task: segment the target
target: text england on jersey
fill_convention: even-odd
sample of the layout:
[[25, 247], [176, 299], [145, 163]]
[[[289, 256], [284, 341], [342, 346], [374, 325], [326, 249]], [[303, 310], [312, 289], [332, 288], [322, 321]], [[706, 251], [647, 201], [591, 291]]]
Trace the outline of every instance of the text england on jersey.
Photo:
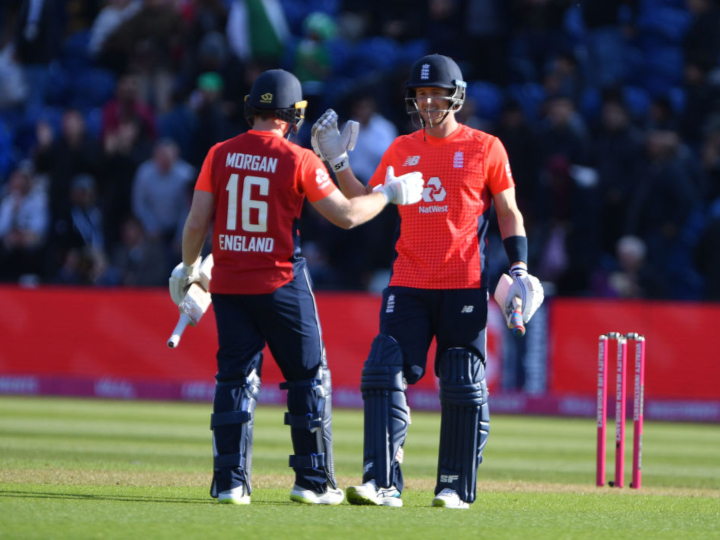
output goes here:
[[268, 253], [272, 252], [274, 245], [274, 238], [252, 237], [248, 237], [236, 235], [224, 235], [220, 234], [219, 239], [220, 249], [227, 251], [254, 252], [263, 252]]

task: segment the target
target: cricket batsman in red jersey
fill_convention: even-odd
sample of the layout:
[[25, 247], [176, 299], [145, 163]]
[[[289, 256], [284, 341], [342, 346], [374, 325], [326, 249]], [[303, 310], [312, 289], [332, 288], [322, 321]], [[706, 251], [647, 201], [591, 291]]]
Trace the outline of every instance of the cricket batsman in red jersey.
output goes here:
[[[294, 452], [289, 461], [296, 474], [290, 498], [299, 503], [337, 505], [344, 500], [344, 493], [336, 484], [333, 462], [331, 423], [331, 381], [310, 279], [300, 251], [298, 227], [303, 202], [306, 197], [322, 215], [335, 224], [347, 229], [365, 222], [377, 215], [388, 203], [413, 204], [421, 200], [423, 185], [421, 172], [409, 172], [397, 179], [390, 170], [382, 190], [348, 200], [335, 186], [318, 156], [285, 139], [301, 125], [306, 106], [297, 77], [283, 70], [269, 70], [259, 76], [246, 99], [245, 115], [252, 130], [211, 147], [202, 167], [183, 234], [183, 261], [174, 270], [169, 282], [172, 299], [178, 304], [191, 283], [198, 280], [200, 254], [210, 221], [214, 215], [212, 254], [214, 261], [210, 291], [217, 324], [218, 340], [216, 387], [212, 417], [214, 468], [211, 495], [222, 503], [250, 504], [253, 416], [260, 387], [263, 352], [266, 342], [284, 377], [288, 411], [284, 422], [289, 426]], [[357, 125], [352, 125], [345, 135], [356, 139]]]
[[329, 149], [334, 149], [343, 138], [336, 129], [337, 115], [330, 109], [313, 127], [313, 148], [335, 168], [341, 189], [347, 197], [363, 196], [384, 185], [385, 170], [422, 172], [426, 184], [420, 204], [400, 208], [390, 283], [384, 292], [380, 316], [380, 330], [362, 370], [361, 385], [365, 410], [363, 484], [346, 489], [349, 503], [402, 507], [403, 478], [401, 463], [410, 417], [405, 392], [407, 385], [416, 383], [425, 375], [427, 354], [433, 337], [438, 341], [434, 373], [439, 379], [442, 412], [438, 470], [433, 506], [464, 509], [475, 500], [477, 471], [489, 433], [488, 395], [485, 375], [487, 313], [488, 309], [487, 232], [492, 203], [495, 207], [513, 278], [508, 298], [521, 297], [523, 321], [527, 322], [544, 298], [539, 281], [527, 273], [527, 241], [522, 216], [516, 204], [515, 188], [506, 151], [498, 138], [458, 123], [454, 115], [464, 103], [466, 86], [456, 62], [440, 54], [422, 57], [412, 68], [406, 95], [407, 112], [419, 120], [421, 130], [393, 141], [366, 188], [353, 175], [347, 159], [338, 161]]

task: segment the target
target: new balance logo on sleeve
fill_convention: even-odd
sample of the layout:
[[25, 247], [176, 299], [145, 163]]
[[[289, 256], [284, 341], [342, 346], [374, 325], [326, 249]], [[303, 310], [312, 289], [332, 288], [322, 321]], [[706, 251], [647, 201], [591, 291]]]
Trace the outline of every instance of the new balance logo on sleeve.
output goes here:
[[461, 309], [461, 313], [472, 313], [474, 309], [474, 306], [472, 305], [466, 305]]
[[406, 160], [403, 164], [403, 166], [415, 166], [419, 163], [420, 157], [421, 156], [408, 156]]

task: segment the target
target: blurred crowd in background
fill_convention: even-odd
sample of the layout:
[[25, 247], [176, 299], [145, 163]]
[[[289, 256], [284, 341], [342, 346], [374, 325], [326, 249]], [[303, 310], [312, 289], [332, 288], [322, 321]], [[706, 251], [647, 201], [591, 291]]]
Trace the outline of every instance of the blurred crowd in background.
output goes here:
[[[359, 179], [367, 181], [395, 136], [416, 130], [405, 112], [404, 85], [411, 64], [424, 54], [441, 53], [458, 60], [469, 86], [459, 121], [498, 136], [507, 147], [530, 242], [530, 270], [561, 296], [720, 300], [720, 1], [704, 0], [275, 0], [6, 0], [0, 3], [0, 280], [5, 282], [148, 286], [165, 284], [172, 268], [180, 259], [180, 237], [198, 170], [210, 146], [246, 130], [242, 102], [257, 74], [278, 66], [297, 74], [309, 103], [307, 119], [295, 141], [308, 148], [311, 123], [328, 107], [361, 124], [359, 140], [350, 160]], [[396, 209], [388, 207], [376, 221], [346, 232], [322, 220], [308, 205], [301, 226], [303, 247], [317, 289], [378, 290], [388, 281]], [[498, 277], [508, 264], [496, 230], [490, 237], [492, 275]]]

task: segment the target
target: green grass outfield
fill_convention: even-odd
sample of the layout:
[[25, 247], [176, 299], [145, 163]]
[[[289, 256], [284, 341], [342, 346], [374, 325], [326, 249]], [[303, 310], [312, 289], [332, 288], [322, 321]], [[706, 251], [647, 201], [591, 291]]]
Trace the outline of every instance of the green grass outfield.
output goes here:
[[[477, 502], [466, 511], [431, 508], [438, 444], [439, 414], [415, 413], [405, 449], [405, 505], [402, 509], [379, 507], [313, 507], [289, 502], [292, 477], [286, 463], [290, 453], [289, 428], [283, 425], [283, 409], [260, 405], [256, 417], [252, 505], [245, 507], [218, 505], [208, 495], [212, 459], [209, 426], [210, 404], [139, 402], [0, 397], [0, 539], [46, 539], [81, 538], [128, 539], [238, 538], [243, 539], [432, 539], [497, 538], [542, 539], [611, 538], [688, 539], [720, 538], [720, 426], [714, 425], [645, 422], [642, 491], [594, 487], [596, 429], [593, 420], [494, 415], [484, 463], [480, 466]], [[362, 416], [359, 410], [334, 411], [335, 463], [341, 487], [359, 483], [362, 458]], [[626, 452], [626, 486], [630, 483], [632, 427], [628, 421]], [[612, 480], [614, 452], [608, 452], [608, 478]], [[608, 448], [613, 448], [613, 427], [609, 423]]]

